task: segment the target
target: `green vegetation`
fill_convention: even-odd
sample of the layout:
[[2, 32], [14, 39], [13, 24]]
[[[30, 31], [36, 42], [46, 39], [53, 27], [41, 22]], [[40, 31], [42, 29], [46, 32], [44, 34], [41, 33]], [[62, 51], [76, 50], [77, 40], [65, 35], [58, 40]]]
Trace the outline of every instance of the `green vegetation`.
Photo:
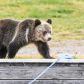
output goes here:
[[0, 0], [0, 19], [9, 18], [17, 20], [23, 20], [27, 18], [31, 18], [35, 19], [37, 18], [43, 20], [47, 20], [45, 19], [51, 18], [53, 22], [52, 26], [53, 28], [53, 32], [52, 34], [53, 40], [58, 40], [75, 39], [84, 39], [84, 10], [83, 12], [84, 6], [84, 0]]
[[[17, 20], [23, 20], [27, 18], [31, 18], [35, 19], [37, 18], [43, 20], [48, 20], [46, 19], [51, 18], [53, 22], [52, 24], [53, 30], [52, 36], [53, 40], [61, 40], [74, 39], [78, 40], [80, 39], [84, 39], [84, 0], [0, 0], [0, 19], [9, 18]], [[34, 58], [31, 56], [29, 57], [27, 56], [23, 58]], [[75, 56], [75, 59], [79, 57], [78, 56]], [[15, 57], [17, 58], [21, 58], [23, 57]], [[82, 55], [82, 57], [80, 56], [82, 59], [83, 57]], [[38, 57], [39, 56], [35, 57], [38, 58]]]

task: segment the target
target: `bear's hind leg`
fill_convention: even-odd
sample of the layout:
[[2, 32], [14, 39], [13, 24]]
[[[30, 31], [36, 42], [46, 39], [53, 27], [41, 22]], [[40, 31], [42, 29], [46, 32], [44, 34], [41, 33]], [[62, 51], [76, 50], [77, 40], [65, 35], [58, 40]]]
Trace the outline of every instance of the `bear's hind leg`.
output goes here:
[[0, 58], [5, 58], [7, 53], [7, 47], [6, 46], [2, 44], [0, 50]]

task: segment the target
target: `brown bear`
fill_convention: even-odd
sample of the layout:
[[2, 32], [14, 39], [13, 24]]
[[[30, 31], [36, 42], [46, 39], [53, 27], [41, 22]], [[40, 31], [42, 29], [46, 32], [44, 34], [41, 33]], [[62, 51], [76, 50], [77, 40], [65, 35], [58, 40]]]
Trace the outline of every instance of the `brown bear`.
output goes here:
[[26, 19], [22, 21], [18, 21], [10, 19], [4, 19], [0, 20], [0, 58], [5, 58], [7, 53], [8, 53], [8, 58], [14, 58], [18, 50], [22, 47], [31, 43], [34, 43], [37, 47], [37, 48], [41, 55], [43, 55], [44, 58], [49, 58], [49, 59], [53, 57], [50, 57], [49, 50], [49, 46], [47, 45], [47, 41], [50, 41], [51, 39], [52, 26], [51, 25], [52, 22], [51, 19], [49, 19], [46, 21], [42, 21], [38, 19], [35, 20], [31, 19]]

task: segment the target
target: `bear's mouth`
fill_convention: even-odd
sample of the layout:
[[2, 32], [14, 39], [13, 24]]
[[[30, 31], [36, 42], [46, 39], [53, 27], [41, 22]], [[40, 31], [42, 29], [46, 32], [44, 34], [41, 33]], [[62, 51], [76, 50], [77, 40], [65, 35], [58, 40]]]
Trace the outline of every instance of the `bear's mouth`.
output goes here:
[[46, 42], [51, 41], [47, 39], [44, 39], [41, 41]]

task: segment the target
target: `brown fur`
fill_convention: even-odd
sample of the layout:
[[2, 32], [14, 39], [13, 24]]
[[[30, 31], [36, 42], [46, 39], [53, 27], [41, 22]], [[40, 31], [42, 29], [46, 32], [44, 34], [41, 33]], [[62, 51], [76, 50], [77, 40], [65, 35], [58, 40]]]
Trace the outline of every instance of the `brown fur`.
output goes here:
[[[5, 58], [5, 57], [8, 51], [8, 56], [9, 58], [13, 58], [19, 49], [24, 46], [28, 44], [33, 43], [37, 46], [38, 50], [43, 56], [43, 57], [47, 58], [51, 58], [49, 54], [49, 48], [47, 44], [47, 39], [45, 43], [44, 39], [45, 36], [43, 36], [43, 30], [45, 30], [49, 32], [51, 31], [49, 27], [51, 27], [50, 25], [52, 21], [49, 19], [45, 22], [44, 23], [46, 24], [40, 24], [43, 22], [37, 19], [35, 20], [31, 19], [27, 19], [21, 22], [22, 21], [17, 21], [9, 19], [2, 19], [4, 20], [0, 20], [0, 58]], [[27, 41], [28, 39], [28, 43]], [[27, 33], [29, 34], [26, 34]]]

